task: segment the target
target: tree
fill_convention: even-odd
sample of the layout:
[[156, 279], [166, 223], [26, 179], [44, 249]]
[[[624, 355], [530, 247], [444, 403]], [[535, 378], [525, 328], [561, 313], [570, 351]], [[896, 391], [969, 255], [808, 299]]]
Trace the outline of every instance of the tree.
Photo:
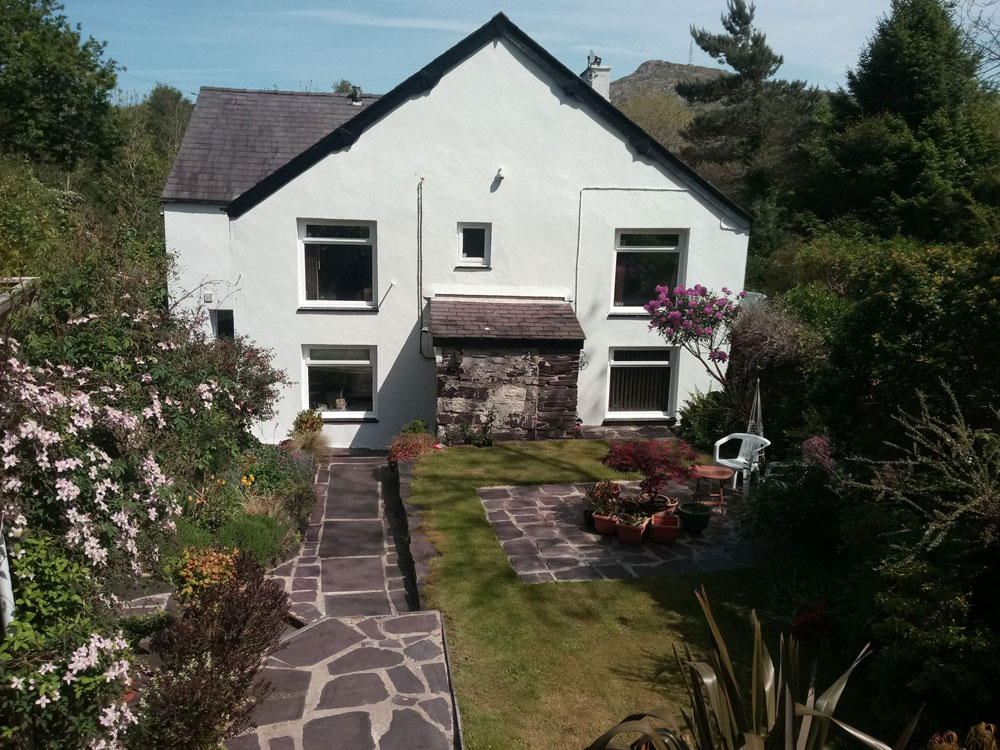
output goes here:
[[[799, 171], [789, 165], [797, 153], [797, 146], [811, 130], [820, 112], [821, 95], [801, 81], [771, 80], [784, 60], [767, 45], [766, 36], [753, 25], [755, 6], [743, 0], [727, 0], [727, 9], [721, 19], [725, 33], [719, 34], [692, 27], [691, 34], [698, 46], [716, 60], [731, 67], [735, 75], [678, 84], [676, 91], [689, 102], [710, 105], [697, 115], [682, 133], [689, 145], [681, 154], [695, 166], [715, 165], [714, 176], [721, 181], [720, 187], [738, 200], [751, 204], [767, 195]], [[728, 164], [728, 170], [719, 168]]]
[[963, 26], [969, 41], [979, 56], [979, 74], [981, 80], [995, 87], [1000, 83], [1000, 0], [964, 0], [960, 4]]
[[60, 13], [62, 6], [52, 0], [3, 0], [0, 4], [0, 151], [25, 155], [34, 160], [53, 163], [70, 171], [82, 157], [108, 154], [114, 147], [114, 132], [108, 119], [111, 108], [110, 93], [116, 85], [115, 61], [104, 58], [104, 44], [90, 37], [83, 41], [78, 25], [74, 29]]
[[893, 0], [890, 15], [881, 19], [869, 46], [862, 52], [856, 69], [848, 73], [847, 88], [833, 97], [834, 123], [828, 136], [819, 143], [812, 156], [815, 181], [808, 192], [810, 208], [823, 219], [854, 217], [873, 233], [885, 237], [901, 234], [929, 242], [960, 242], [973, 245], [995, 238], [1000, 228], [1000, 108], [996, 95], [984, 89], [977, 78], [978, 59], [967, 43], [950, 10], [941, 0]]
[[622, 102], [619, 109], [666, 148], [672, 151], [680, 151], [685, 143], [681, 131], [692, 121], [692, 113], [679, 98], [657, 91], [637, 95]]
[[337, 94], [351, 94], [354, 84], [349, 80], [343, 77], [340, 81], [333, 85], [333, 91]]

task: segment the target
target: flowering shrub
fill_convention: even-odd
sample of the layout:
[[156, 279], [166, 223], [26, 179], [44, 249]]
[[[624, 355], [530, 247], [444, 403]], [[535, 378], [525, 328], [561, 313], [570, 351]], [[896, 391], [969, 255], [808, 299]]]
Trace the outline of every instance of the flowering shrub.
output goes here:
[[815, 436], [806, 440], [802, 444], [802, 456], [805, 461], [811, 463], [829, 473], [833, 472], [835, 464], [832, 455], [832, 448], [828, 438], [821, 436]]
[[739, 301], [745, 297], [746, 292], [741, 292], [734, 297], [730, 290], [723, 288], [721, 297], [701, 285], [696, 285], [690, 288], [657, 286], [656, 291], [658, 296], [645, 305], [644, 309], [651, 315], [650, 329], [656, 329], [668, 344], [684, 348], [701, 362], [710, 376], [722, 384], [726, 384], [724, 366], [729, 356], [724, 349], [728, 344], [730, 330], [739, 313]]
[[161, 660], [161, 666], [151, 677], [140, 697], [137, 711], [138, 723], [128, 734], [129, 747], [186, 750], [215, 750], [225, 741], [253, 727], [251, 714], [271, 690], [269, 683], [256, 679], [268, 655], [276, 651], [289, 609], [289, 600], [279, 583], [266, 578], [263, 569], [246, 556], [236, 556], [232, 577], [218, 585], [207, 588], [170, 626], [153, 637], [152, 650]]
[[320, 412], [311, 409], [307, 409], [299, 412], [294, 419], [292, 428], [289, 434], [293, 436], [304, 433], [321, 431], [323, 427], [323, 421]]
[[192, 549], [184, 549], [180, 568], [174, 576], [177, 587], [177, 599], [184, 606], [190, 606], [198, 602], [205, 591], [210, 588], [233, 579], [238, 550]]
[[394, 438], [389, 448], [388, 463], [394, 467], [399, 461], [413, 459], [433, 450], [437, 442], [435, 437], [427, 433], [401, 433]]
[[130, 682], [130, 653], [121, 636], [109, 626], [109, 607], [102, 600], [90, 567], [81, 560], [82, 555], [69, 551], [55, 536], [24, 534], [18, 539], [19, 556], [10, 560], [15, 586], [17, 611], [0, 644], [0, 746], [18, 748], [32, 746], [63, 750], [76, 750], [82, 747], [118, 748], [119, 733], [133, 718], [120, 699]]
[[698, 455], [685, 441], [676, 440], [664, 441], [650, 440], [648, 441], [612, 441], [607, 454], [599, 460], [602, 464], [622, 473], [640, 473], [643, 478], [640, 484], [641, 493], [651, 496], [657, 494], [670, 482], [681, 482], [692, 477], [692, 466]]

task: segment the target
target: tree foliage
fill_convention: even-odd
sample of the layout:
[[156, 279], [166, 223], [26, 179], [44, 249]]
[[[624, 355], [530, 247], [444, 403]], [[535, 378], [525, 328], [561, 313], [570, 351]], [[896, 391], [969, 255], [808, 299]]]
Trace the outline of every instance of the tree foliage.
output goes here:
[[115, 135], [109, 119], [111, 108], [110, 94], [116, 83], [115, 62], [104, 57], [104, 44], [91, 38], [83, 39], [78, 26], [74, 28], [61, 13], [62, 6], [53, 0], [4, 0], [0, 5], [0, 149], [7, 153], [23, 154], [36, 161], [52, 163], [69, 170], [83, 158], [106, 156], [113, 150]]

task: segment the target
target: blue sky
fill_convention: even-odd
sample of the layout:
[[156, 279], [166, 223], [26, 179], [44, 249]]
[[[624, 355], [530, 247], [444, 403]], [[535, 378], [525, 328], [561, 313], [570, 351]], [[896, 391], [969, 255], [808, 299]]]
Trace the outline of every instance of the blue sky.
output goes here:
[[[345, 2], [330, 0], [194, 0], [63, 0], [69, 20], [82, 25], [83, 32], [108, 43], [107, 53], [128, 69], [118, 79], [123, 90], [145, 92], [158, 80], [192, 93], [202, 85], [263, 88], [326, 90], [343, 76], [378, 94], [388, 90], [490, 18], [499, 9], [570, 68], [583, 70], [588, 50], [593, 49], [611, 66], [613, 79], [628, 74], [646, 59], [689, 60], [691, 23], [718, 31], [724, 0], [508, 0], [502, 6], [478, 0], [376, 0]], [[838, 86], [891, 0], [757, 0], [757, 21], [774, 49], [786, 57], [781, 74], [830, 88]], [[693, 59], [696, 64], [714, 64], [696, 47]]]

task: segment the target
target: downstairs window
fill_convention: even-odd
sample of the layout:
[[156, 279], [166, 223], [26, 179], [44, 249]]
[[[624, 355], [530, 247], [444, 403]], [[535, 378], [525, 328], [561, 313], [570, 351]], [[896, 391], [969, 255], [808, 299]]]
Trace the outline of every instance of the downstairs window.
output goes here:
[[375, 416], [375, 382], [374, 349], [359, 347], [310, 347], [305, 350], [306, 390], [306, 404], [308, 408], [320, 411], [325, 418], [335, 419], [339, 418], [348, 419], [371, 418]]
[[608, 415], [631, 418], [641, 417], [660, 418], [671, 416], [672, 349], [612, 349], [610, 358]]

